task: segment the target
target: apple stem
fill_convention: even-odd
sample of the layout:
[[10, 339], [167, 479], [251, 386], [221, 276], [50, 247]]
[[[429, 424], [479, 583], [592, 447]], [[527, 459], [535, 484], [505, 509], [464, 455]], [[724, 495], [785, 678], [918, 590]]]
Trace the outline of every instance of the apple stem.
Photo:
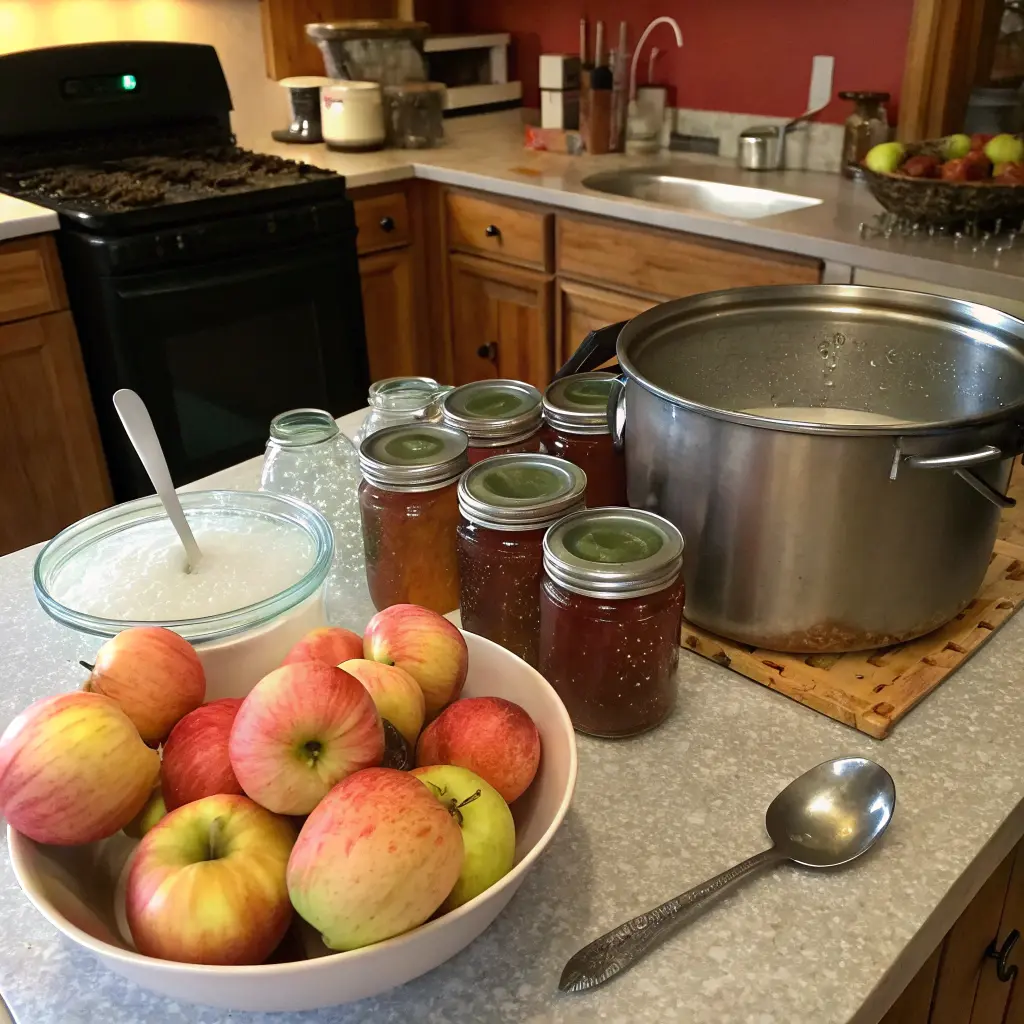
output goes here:
[[90, 672], [93, 672], [95, 668], [94, 664], [91, 664], [80, 659], [79, 664]]
[[482, 791], [478, 789], [477, 791], [458, 804], [456, 808], [460, 809], [468, 805], [481, 797]]
[[210, 823], [208, 833], [208, 860], [215, 860], [218, 856], [219, 845], [223, 830], [223, 818], [219, 816], [213, 819]]

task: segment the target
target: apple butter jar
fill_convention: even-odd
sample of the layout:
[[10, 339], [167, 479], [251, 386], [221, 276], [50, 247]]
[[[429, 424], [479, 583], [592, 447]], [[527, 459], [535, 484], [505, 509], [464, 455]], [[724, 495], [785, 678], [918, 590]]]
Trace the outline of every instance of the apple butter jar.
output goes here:
[[459, 607], [459, 580], [455, 537], [459, 521], [458, 482], [467, 465], [467, 437], [459, 431], [428, 424], [407, 424], [382, 429], [364, 440], [360, 449], [360, 467], [363, 475], [359, 497], [368, 586], [371, 598], [378, 611], [398, 603], [417, 604], [443, 614]]
[[542, 396], [537, 388], [520, 381], [496, 379], [473, 382], [454, 389], [444, 398], [443, 419], [446, 426], [461, 430], [469, 437], [469, 464], [473, 465], [486, 458], [505, 454], [541, 451]]
[[537, 668], [540, 631], [540, 591], [543, 574], [543, 540], [546, 529], [568, 513], [583, 508], [587, 483], [584, 471], [564, 460], [540, 454], [512, 454], [487, 459], [466, 471], [459, 484], [459, 503], [462, 521], [458, 528], [461, 621], [464, 628], [499, 644]]
[[587, 499], [589, 507], [627, 506], [625, 453], [615, 448], [611, 437], [607, 412], [610, 391], [616, 378], [614, 374], [603, 372], [589, 372], [570, 376], [553, 382], [546, 390], [543, 400], [545, 427], [542, 438], [546, 452], [571, 462], [583, 469], [588, 480]]
[[545, 578], [541, 590], [540, 671], [558, 692], [577, 730], [597, 737], [625, 737], [657, 727], [670, 713], [675, 705], [677, 667], [684, 594], [682, 575], [683, 538], [675, 525], [652, 513], [636, 509], [608, 508], [581, 511], [565, 517], [547, 531], [543, 542]]

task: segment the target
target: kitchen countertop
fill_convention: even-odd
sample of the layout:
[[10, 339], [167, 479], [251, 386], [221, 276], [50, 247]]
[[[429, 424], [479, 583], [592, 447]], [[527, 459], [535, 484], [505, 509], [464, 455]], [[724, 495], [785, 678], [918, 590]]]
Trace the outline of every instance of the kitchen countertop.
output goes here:
[[[755, 172], [738, 170], [734, 161], [702, 155], [669, 153], [645, 157], [617, 155], [576, 157], [525, 150], [520, 110], [447, 120], [447, 145], [433, 150], [387, 150], [376, 153], [350, 154], [332, 151], [323, 145], [296, 145], [273, 142], [268, 135], [239, 140], [251, 148], [332, 169], [345, 175], [351, 188], [397, 182], [415, 177], [602, 216], [802, 254], [833, 263], [925, 280], [935, 284], [1019, 299], [1024, 287], [1024, 243], [995, 258], [988, 247], [974, 254], [970, 246], [947, 237], [859, 239], [858, 226], [882, 210], [863, 184], [849, 181], [838, 174], [799, 171]], [[682, 210], [597, 192], [582, 185], [583, 179], [598, 171], [666, 166], [690, 178], [773, 189], [820, 199], [821, 205], [752, 220], [741, 220]]]
[[0, 242], [28, 235], [56, 231], [59, 225], [57, 213], [49, 210], [0, 193]]
[[[580, 782], [566, 822], [505, 912], [472, 946], [435, 971], [381, 998], [311, 1014], [234, 1015], [153, 996], [109, 973], [58, 935], [21, 895], [6, 856], [0, 857], [0, 990], [20, 1024], [278, 1024], [472, 1024], [606, 1021], [639, 1024], [684, 1020], [693, 1024], [875, 1024], [1002, 858], [1024, 834], [1024, 686], [1024, 617], [1018, 616], [882, 741], [875, 741], [685, 651], [680, 658], [678, 711], [663, 727], [625, 742], [579, 738]], [[883, 763], [896, 780], [898, 803], [891, 828], [876, 850], [849, 867], [822, 874], [789, 866], [750, 881], [625, 976], [590, 994], [563, 997], [555, 990], [562, 965], [579, 946], [619, 923], [764, 848], [763, 811], [788, 780], [822, 760], [845, 754], [862, 754]], [[77, 660], [95, 651], [41, 613], [32, 595], [31, 570], [37, 547], [0, 558], [0, 648], [5, 653], [0, 729], [31, 700], [81, 683]], [[259, 477], [258, 458], [193, 486], [254, 487]], [[362, 414], [340, 421], [351, 434]]]

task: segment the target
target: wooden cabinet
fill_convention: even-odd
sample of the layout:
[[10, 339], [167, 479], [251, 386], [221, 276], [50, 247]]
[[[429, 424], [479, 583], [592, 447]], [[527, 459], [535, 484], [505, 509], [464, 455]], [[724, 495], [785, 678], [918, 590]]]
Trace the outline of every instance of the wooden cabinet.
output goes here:
[[557, 352], [556, 361], [559, 366], [565, 363], [591, 331], [618, 322], [631, 319], [655, 305], [657, 301], [560, 279], [557, 284]]
[[530, 267], [542, 271], [551, 271], [551, 234], [552, 214], [529, 204], [515, 203], [458, 192], [449, 192], [446, 197], [448, 242], [452, 249]]
[[388, 377], [426, 375], [419, 356], [414, 279], [413, 256], [408, 248], [362, 257], [360, 263], [365, 326], [371, 381], [377, 381]]
[[[915, 976], [884, 1018], [881, 1024], [1024, 1024], [1024, 982], [1018, 974], [1004, 981], [999, 978], [996, 960], [986, 953], [1001, 948], [1015, 929], [1024, 929], [1024, 846], [1023, 842], [998, 866], [919, 973]], [[1016, 946], [1007, 959], [1010, 968], [1024, 963], [1024, 950]]]
[[459, 385], [486, 378], [513, 378], [544, 388], [552, 376], [551, 315], [552, 280], [547, 276], [537, 272], [510, 267], [476, 257], [452, 255], [449, 262], [452, 312], [452, 341], [455, 384]]
[[[111, 491], [71, 313], [62, 311], [0, 325], [0, 435], [4, 440], [4, 454], [0, 461], [0, 555], [46, 539], [76, 520], [110, 505]], [[4, 248], [0, 250], [0, 273], [2, 269]]]

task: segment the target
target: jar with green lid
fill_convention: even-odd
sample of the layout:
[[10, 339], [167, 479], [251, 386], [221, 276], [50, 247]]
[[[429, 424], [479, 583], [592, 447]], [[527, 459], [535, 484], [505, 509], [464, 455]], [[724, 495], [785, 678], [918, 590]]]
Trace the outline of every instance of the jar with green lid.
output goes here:
[[400, 603], [416, 604], [444, 614], [458, 608], [459, 580], [455, 533], [459, 524], [458, 481], [467, 465], [467, 438], [459, 431], [428, 424], [408, 424], [382, 429], [363, 441], [359, 452], [363, 480], [358, 491], [370, 599], [378, 610]]
[[542, 436], [543, 446], [548, 453], [569, 460], [585, 471], [588, 482], [588, 505], [592, 508], [627, 505], [625, 455], [613, 445], [607, 412], [609, 398], [616, 376], [606, 372], [591, 372], [573, 375], [553, 382], [546, 390], [543, 400], [545, 427]]
[[543, 576], [543, 540], [546, 529], [566, 514], [583, 508], [587, 483], [585, 474], [576, 466], [558, 458], [536, 454], [512, 454], [488, 459], [468, 470], [459, 483], [459, 503], [462, 520], [458, 528], [458, 553], [460, 576], [460, 605], [463, 628], [500, 644], [535, 668], [538, 663], [540, 624], [540, 589]]
[[443, 417], [445, 425], [463, 431], [469, 438], [468, 455], [470, 466], [488, 457], [514, 453], [541, 453], [542, 395], [537, 388], [520, 381], [496, 379], [479, 381], [455, 388], [444, 398]]
[[675, 706], [677, 666], [684, 597], [682, 574], [683, 537], [674, 525], [654, 513], [633, 509], [610, 508], [581, 511], [564, 518], [548, 530], [543, 541], [545, 577], [541, 589], [540, 671], [558, 692], [577, 730], [602, 737], [624, 737], [647, 731], [663, 722]]

